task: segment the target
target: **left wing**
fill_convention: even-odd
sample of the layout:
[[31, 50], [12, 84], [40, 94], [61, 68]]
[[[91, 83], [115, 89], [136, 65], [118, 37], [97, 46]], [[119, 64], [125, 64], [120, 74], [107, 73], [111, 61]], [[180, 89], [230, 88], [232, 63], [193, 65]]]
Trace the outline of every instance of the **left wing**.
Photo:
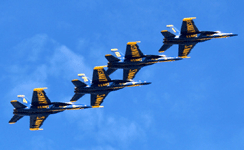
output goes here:
[[196, 44], [181, 44], [180, 43], [179, 48], [178, 56], [182, 58], [187, 58], [188, 55], [193, 48]]
[[48, 116], [49, 115], [36, 115], [34, 116], [30, 116], [30, 130], [43, 130], [41, 129], [40, 128], [45, 120]]
[[195, 17], [191, 17], [193, 18], [184, 18], [183, 21], [181, 28], [181, 35], [185, 35], [190, 34], [192, 35], [188, 37], [192, 37], [197, 36], [195, 35], [200, 32], [199, 31], [198, 29], [195, 25], [193, 21], [194, 18], [195, 20]]
[[35, 88], [33, 91], [32, 101], [31, 104], [32, 106], [43, 105], [47, 105], [51, 104], [51, 102], [48, 97], [47, 98], [45, 91], [43, 90], [48, 88]]
[[141, 68], [134, 68], [130, 69], [123, 69], [123, 80], [125, 81], [129, 81], [133, 80], [133, 79], [137, 73], [138, 73]]
[[91, 106], [94, 107], [99, 107], [102, 103], [105, 98], [109, 93], [110, 92], [103, 92], [105, 93], [95, 94], [91, 94]]

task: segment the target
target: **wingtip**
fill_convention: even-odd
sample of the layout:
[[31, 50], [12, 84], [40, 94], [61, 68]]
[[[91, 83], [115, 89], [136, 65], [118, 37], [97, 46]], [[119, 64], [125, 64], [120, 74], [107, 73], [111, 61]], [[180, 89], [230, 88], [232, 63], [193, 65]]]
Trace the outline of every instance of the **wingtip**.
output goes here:
[[92, 108], [103, 108], [105, 106], [92, 106]]
[[30, 128], [31, 132], [32, 131], [44, 130], [42, 128]]
[[73, 79], [72, 82], [75, 81], [80, 81], [77, 79]]
[[105, 66], [98, 66], [94, 67], [94, 70], [99, 69], [104, 69], [102, 68], [107, 67], [107, 65], [103, 65]]
[[137, 41], [133, 42], [128, 42], [127, 45], [134, 45], [141, 42], [142, 41]]
[[160, 32], [168, 32], [168, 30], [163, 30]]
[[47, 89], [47, 87], [42, 87], [44, 88], [36, 88], [32, 91], [37, 91]]
[[183, 21], [186, 21], [196, 19], [196, 17], [190, 17], [186, 18], [183, 18]]
[[183, 59], [184, 58], [191, 58], [188, 56], [178, 56]]

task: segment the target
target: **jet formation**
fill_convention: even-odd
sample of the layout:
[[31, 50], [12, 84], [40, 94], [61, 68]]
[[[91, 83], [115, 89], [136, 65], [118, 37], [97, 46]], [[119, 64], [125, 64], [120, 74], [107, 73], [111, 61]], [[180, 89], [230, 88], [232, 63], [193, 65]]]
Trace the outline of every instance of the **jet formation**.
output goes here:
[[[14, 100], [10, 101], [14, 108], [13, 113], [14, 115], [8, 123], [13, 124], [25, 116], [30, 116], [30, 130], [42, 130], [40, 128], [47, 117], [51, 114], [55, 114], [67, 110], [74, 110], [92, 108], [101, 108], [104, 100], [110, 92], [119, 90], [128, 87], [147, 85], [151, 84], [151, 82], [144, 81], [144, 82], [139, 81], [134, 81], [134, 78], [141, 68], [158, 63], [176, 61], [181, 60], [188, 57], [189, 54], [193, 48], [197, 43], [209, 40], [215, 38], [225, 38], [235, 36], [238, 34], [228, 33], [222, 33], [219, 31], [199, 31], [192, 20], [196, 18], [194, 17], [190, 18], [184, 18], [183, 21], [180, 32], [172, 25], [166, 25], [173, 31], [163, 30], [161, 32], [164, 37], [163, 46], [159, 50], [161, 53], [165, 51], [175, 44], [179, 45], [178, 57], [169, 57], [165, 55], [149, 55], [143, 54], [138, 45], [139, 41], [133, 42], [127, 42], [125, 56], [115, 48], [110, 50], [116, 55], [106, 54], [105, 57], [108, 61], [107, 66], [98, 66], [94, 67], [92, 81], [83, 73], [77, 75], [81, 78], [79, 79], [73, 79], [72, 82], [75, 87], [74, 93], [75, 93], [69, 102], [51, 102], [44, 91], [45, 88], [34, 88], [31, 104], [24, 95], [17, 95], [20, 101]], [[83, 95], [90, 94], [90, 105], [79, 104], [75, 104]], [[123, 69], [123, 79], [112, 79], [108, 77], [118, 69]]]

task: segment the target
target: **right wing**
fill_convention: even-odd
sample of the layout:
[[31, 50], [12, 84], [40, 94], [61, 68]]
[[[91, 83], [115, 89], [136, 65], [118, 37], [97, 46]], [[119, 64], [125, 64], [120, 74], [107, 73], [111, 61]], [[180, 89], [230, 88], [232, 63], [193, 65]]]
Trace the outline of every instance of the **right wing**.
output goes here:
[[91, 106], [93, 107], [96, 106], [94, 107], [99, 107], [102, 103], [105, 98], [109, 93], [110, 92], [105, 92], [101, 94], [91, 94]]
[[144, 55], [139, 48], [140, 47], [136, 44], [139, 42], [128, 42], [127, 44], [125, 58], [127, 59], [140, 58], [144, 56]]
[[110, 82], [111, 80], [107, 73], [105, 72], [104, 67], [105, 66], [96, 66], [98, 67], [94, 67], [93, 72], [93, 76], [92, 83], [96, 83], [97, 84], [101, 82]]
[[41, 105], [47, 105], [51, 104], [51, 102], [48, 97], [47, 98], [45, 91], [43, 90], [48, 88], [35, 88], [33, 91], [32, 101], [31, 104], [32, 106]]
[[133, 80], [133, 79], [137, 73], [138, 73], [141, 68], [135, 68], [131, 69], [123, 69], [123, 80], [125, 81], [129, 81]]
[[34, 116], [30, 116], [30, 130], [43, 130], [41, 129], [40, 128], [45, 120], [48, 116], [49, 115], [38, 115]]
[[191, 17], [193, 18], [184, 18], [183, 21], [181, 28], [181, 35], [184, 35], [191, 34], [191, 37], [194, 37], [198, 32], [199, 34], [199, 31], [197, 27], [195, 25], [193, 21], [193, 19], [197, 18], [195, 17]]
[[181, 44], [180, 43], [179, 48], [178, 56], [182, 58], [187, 58], [188, 55], [193, 48], [196, 44]]

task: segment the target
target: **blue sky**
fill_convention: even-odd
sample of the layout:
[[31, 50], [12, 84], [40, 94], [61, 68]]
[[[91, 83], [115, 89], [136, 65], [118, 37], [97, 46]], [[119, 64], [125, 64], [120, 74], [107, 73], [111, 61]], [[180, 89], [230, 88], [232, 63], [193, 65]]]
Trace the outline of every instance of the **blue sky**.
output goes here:
[[[243, 10], [243, 2], [239, 0], [234, 2], [230, 1], [213, 0], [197, 1], [192, 0], [180, 1], [168, 1], [156, 0], [152, 2], [143, 0], [121, 1], [81, 0], [59, 1], [38, 1], [25, 0], [21, 1], [0, 1], [0, 30], [1, 68], [0, 85], [2, 96], [1, 104], [0, 145], [6, 149], [32, 149], [36, 150], [45, 149], [49, 150], [60, 149], [82, 150], [89, 149], [99, 150], [130, 149], [164, 149], [199, 150], [212, 149], [216, 150], [239, 149], [244, 149], [244, 117], [243, 86], [244, 81], [243, 40], [242, 36], [244, 24], [242, 20]], [[43, 131], [34, 132], [29, 130], [29, 117], [25, 117], [12, 126], [7, 123], [12, 117], [13, 108], [9, 101], [17, 98], [17, 95], [25, 95], [30, 101], [33, 89], [39, 87], [49, 87], [46, 91], [47, 95], [51, 101], [69, 101], [73, 95], [74, 87], [70, 80], [77, 78], [77, 73], [84, 73], [91, 78], [93, 67], [106, 64], [105, 54], [109, 54], [111, 48], [117, 48], [124, 54], [127, 42], [134, 41], [141, 41], [139, 46], [144, 54], [158, 54], [158, 50], [162, 45], [163, 37], [159, 31], [165, 30], [167, 24], [173, 24], [180, 30], [183, 17], [196, 17], [195, 23], [199, 30], [205, 30], [237, 33], [238, 37], [223, 39], [217, 39], [197, 44], [190, 54], [191, 58], [180, 61], [157, 64], [143, 68], [137, 75], [135, 80], [145, 80], [153, 83], [147, 86], [128, 88], [113, 92], [108, 95], [103, 104], [105, 108], [69, 111], [49, 116], [42, 127]], [[165, 54], [169, 56], [177, 56], [178, 46], [172, 46]], [[122, 79], [122, 71], [120, 70], [111, 75], [111, 79]], [[90, 95], [86, 95], [76, 103], [89, 104]]]

